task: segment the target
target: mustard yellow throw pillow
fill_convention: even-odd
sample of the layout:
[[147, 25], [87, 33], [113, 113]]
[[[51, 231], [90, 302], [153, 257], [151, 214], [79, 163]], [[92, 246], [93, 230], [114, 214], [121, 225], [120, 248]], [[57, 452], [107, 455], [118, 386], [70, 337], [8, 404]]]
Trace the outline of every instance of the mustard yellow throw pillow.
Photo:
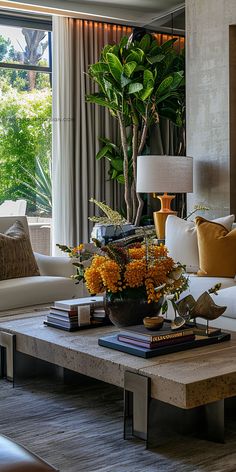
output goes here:
[[208, 221], [201, 217], [197, 217], [196, 220], [199, 254], [200, 268], [197, 275], [204, 276], [229, 277], [234, 277], [236, 273], [236, 229], [229, 231], [222, 225], [211, 221]]

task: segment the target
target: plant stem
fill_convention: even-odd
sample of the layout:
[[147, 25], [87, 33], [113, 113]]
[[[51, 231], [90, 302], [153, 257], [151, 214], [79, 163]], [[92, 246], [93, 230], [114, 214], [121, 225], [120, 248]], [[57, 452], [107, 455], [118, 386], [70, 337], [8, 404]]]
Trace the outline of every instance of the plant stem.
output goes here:
[[136, 192], [137, 170], [137, 162], [138, 142], [138, 122], [137, 124], [133, 124], [133, 128], [132, 149], [132, 158], [133, 174], [132, 193], [133, 213], [133, 219], [135, 219], [137, 214], [138, 204], [139, 206], [138, 197], [138, 196]]
[[[142, 130], [142, 132], [137, 154], [138, 155], [140, 155], [144, 147], [146, 140], [148, 128], [148, 104], [146, 107], [145, 113], [145, 117], [143, 118], [144, 124]], [[137, 193], [138, 207], [136, 216], [135, 221], [135, 225], [138, 226], [139, 226], [143, 208], [144, 204], [144, 203], [139, 193]], [[135, 173], [135, 179], [136, 177], [136, 171]], [[136, 155], [136, 158], [137, 160], [137, 156]]]
[[124, 175], [125, 190], [124, 195], [125, 200], [127, 209], [127, 221], [128, 223], [132, 222], [132, 212], [131, 199], [129, 181], [129, 177], [128, 170], [129, 172], [128, 163], [128, 147], [126, 131], [125, 125], [122, 119], [122, 116], [120, 112], [117, 112], [117, 115], [119, 123], [120, 128], [121, 140], [124, 157], [123, 167]]

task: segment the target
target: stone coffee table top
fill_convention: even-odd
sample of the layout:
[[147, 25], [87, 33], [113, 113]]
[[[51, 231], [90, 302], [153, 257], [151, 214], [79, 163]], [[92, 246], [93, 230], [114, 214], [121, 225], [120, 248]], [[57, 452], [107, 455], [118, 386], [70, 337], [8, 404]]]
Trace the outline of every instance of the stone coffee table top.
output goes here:
[[0, 330], [16, 334], [16, 350], [20, 352], [52, 363], [63, 367], [123, 388], [124, 384], [124, 371], [131, 371], [151, 378], [151, 397], [182, 408], [187, 409], [213, 402], [236, 395], [236, 334], [232, 334], [231, 340], [223, 343], [148, 359], [144, 359], [103, 347], [98, 345], [98, 338], [106, 334], [113, 333], [119, 330], [113, 326], [90, 329], [73, 332], [68, 332], [53, 328], [47, 327], [43, 324], [45, 317], [46, 311], [32, 312], [32, 317], [28, 311], [27, 317], [19, 319], [12, 319], [8, 321], [0, 320]]

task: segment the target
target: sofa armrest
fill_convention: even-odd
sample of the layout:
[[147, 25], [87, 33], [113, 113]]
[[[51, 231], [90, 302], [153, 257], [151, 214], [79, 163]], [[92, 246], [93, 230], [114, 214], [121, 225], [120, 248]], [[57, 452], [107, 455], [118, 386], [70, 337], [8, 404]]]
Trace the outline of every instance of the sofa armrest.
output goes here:
[[37, 253], [34, 253], [39, 269], [40, 275], [45, 276], [54, 276], [69, 277], [75, 273], [75, 268], [72, 264], [72, 260], [68, 257], [60, 257], [48, 256]]

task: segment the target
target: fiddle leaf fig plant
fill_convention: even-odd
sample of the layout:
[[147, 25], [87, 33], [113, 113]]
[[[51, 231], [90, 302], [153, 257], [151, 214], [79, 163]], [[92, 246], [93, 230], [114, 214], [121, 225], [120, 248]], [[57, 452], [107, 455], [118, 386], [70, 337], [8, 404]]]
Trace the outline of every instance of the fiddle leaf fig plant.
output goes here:
[[[146, 141], [148, 130], [154, 123], [159, 121], [159, 115], [167, 115], [175, 121], [180, 120], [181, 94], [184, 82], [184, 71], [178, 67], [179, 62], [177, 53], [173, 47], [174, 39], [160, 45], [152, 35], [146, 34], [141, 40], [130, 43], [127, 37], [123, 37], [118, 45], [106, 45], [101, 52], [100, 60], [89, 67], [89, 76], [97, 85], [97, 91], [85, 97], [87, 101], [108, 108], [113, 117], [118, 120], [120, 133], [123, 167], [122, 177], [125, 189], [124, 194], [127, 212], [126, 217], [128, 222], [139, 224], [143, 206], [141, 195], [136, 192], [136, 179], [137, 157], [143, 151]], [[107, 142], [96, 158], [106, 157], [111, 159], [111, 145]], [[114, 159], [117, 160], [117, 149], [114, 148]], [[129, 140], [131, 140], [131, 158], [129, 148]]]

